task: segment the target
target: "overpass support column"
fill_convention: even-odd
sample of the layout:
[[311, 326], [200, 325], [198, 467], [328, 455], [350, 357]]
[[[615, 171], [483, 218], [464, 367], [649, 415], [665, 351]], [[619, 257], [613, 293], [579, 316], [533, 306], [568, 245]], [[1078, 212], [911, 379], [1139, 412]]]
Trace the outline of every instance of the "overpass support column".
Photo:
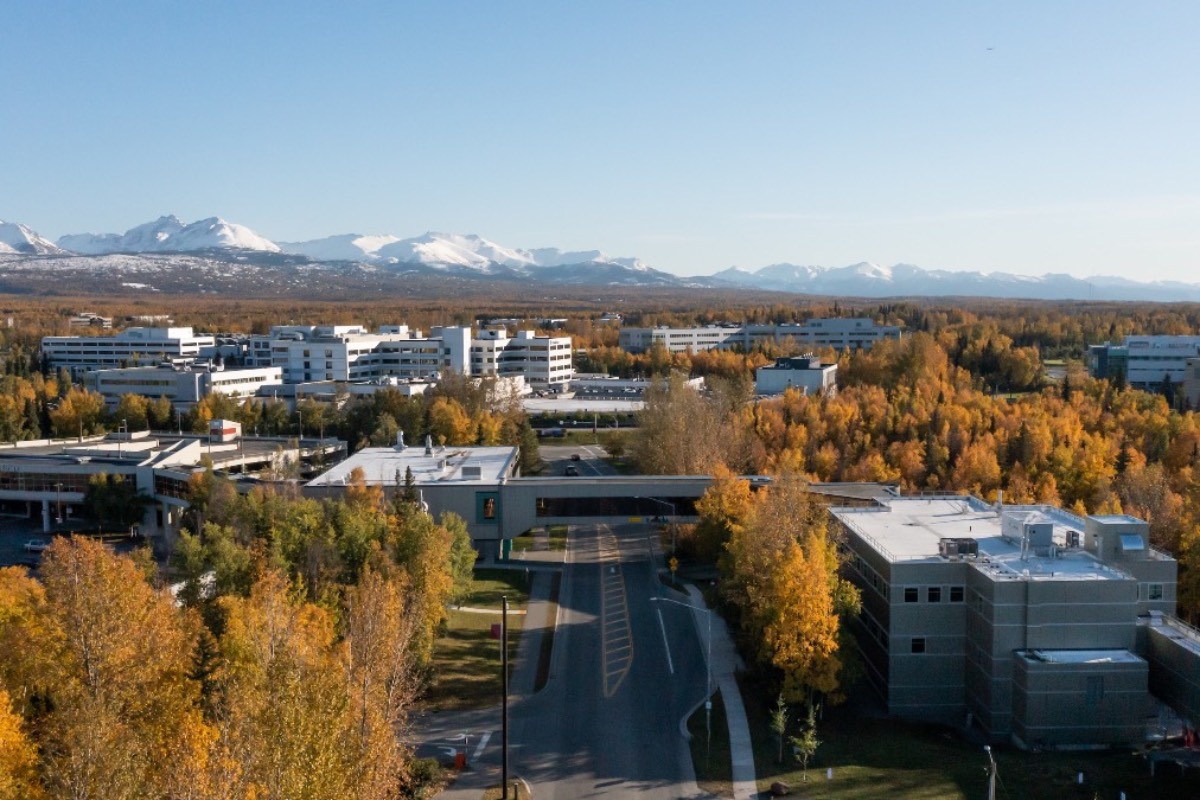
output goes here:
[[46, 499], [41, 500], [42, 508], [42, 515], [43, 533], [49, 533], [51, 530], [50, 501]]

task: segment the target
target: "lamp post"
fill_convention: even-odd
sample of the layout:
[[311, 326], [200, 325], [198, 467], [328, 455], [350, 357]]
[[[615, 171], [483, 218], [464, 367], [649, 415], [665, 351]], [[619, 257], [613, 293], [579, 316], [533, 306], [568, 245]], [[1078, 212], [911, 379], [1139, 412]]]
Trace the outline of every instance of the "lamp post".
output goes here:
[[57, 523], [61, 525], [63, 521], [63, 512], [61, 495], [63, 486], [60, 481], [55, 484], [56, 488], [57, 512]]
[[712, 610], [704, 607], [691, 604], [665, 597], [651, 597], [649, 602], [663, 602], [670, 603], [688, 608], [694, 612], [698, 611], [705, 613], [706, 617], [706, 698], [705, 702], [706, 718], [706, 724], [709, 746], [711, 746], [711, 712], [712, 706], [711, 697], [713, 692], [711, 651], [712, 641]]
[[989, 776], [988, 785], [988, 800], [995, 800], [996, 796], [997, 766], [993, 756], [989, 745], [984, 745], [984, 750], [989, 759], [989, 763], [988, 772]]
[[[672, 519], [676, 517], [676, 507], [674, 503], [657, 498], [644, 496], [635, 496], [634, 499], [641, 499], [648, 500], [652, 502], [667, 506], [670, 510]], [[671, 555], [674, 556], [676, 552], [676, 528], [674, 522], [670, 522], [672, 536]]]

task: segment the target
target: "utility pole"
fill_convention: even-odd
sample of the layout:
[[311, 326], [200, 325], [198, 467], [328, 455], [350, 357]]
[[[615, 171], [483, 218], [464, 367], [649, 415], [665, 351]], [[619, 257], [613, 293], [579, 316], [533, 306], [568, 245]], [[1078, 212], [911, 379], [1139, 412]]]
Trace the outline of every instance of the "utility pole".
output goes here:
[[509, 782], [508, 777], [508, 704], [509, 682], [508, 659], [508, 628], [507, 624], [508, 606], [507, 596], [502, 596], [502, 603], [501, 642], [502, 692], [502, 800], [508, 800], [509, 796], [508, 791]]

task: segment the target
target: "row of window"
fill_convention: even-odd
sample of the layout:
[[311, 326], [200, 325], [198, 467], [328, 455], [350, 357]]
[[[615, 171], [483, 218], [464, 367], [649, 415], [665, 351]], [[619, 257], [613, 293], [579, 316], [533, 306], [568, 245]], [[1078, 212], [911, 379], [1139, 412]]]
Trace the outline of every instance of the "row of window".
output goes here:
[[[964, 601], [965, 595], [965, 588], [960, 585], [948, 587], [947, 591], [943, 591], [946, 587], [936, 586], [925, 587], [925, 601], [931, 603], [937, 603], [944, 602], [943, 598], [946, 597], [950, 603], [960, 603]], [[904, 603], [915, 603], [920, 602], [920, 587], [904, 587]]]

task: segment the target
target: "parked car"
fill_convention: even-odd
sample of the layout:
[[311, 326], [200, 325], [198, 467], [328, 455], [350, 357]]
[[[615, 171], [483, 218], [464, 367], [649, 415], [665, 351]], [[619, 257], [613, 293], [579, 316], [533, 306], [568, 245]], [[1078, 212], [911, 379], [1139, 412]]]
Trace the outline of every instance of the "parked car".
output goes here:
[[571, 461], [580, 461], [581, 457], [579, 453], [573, 453], [570, 458]]
[[580, 474], [578, 468], [572, 465], [566, 466], [565, 473], [566, 476], [579, 476]]

